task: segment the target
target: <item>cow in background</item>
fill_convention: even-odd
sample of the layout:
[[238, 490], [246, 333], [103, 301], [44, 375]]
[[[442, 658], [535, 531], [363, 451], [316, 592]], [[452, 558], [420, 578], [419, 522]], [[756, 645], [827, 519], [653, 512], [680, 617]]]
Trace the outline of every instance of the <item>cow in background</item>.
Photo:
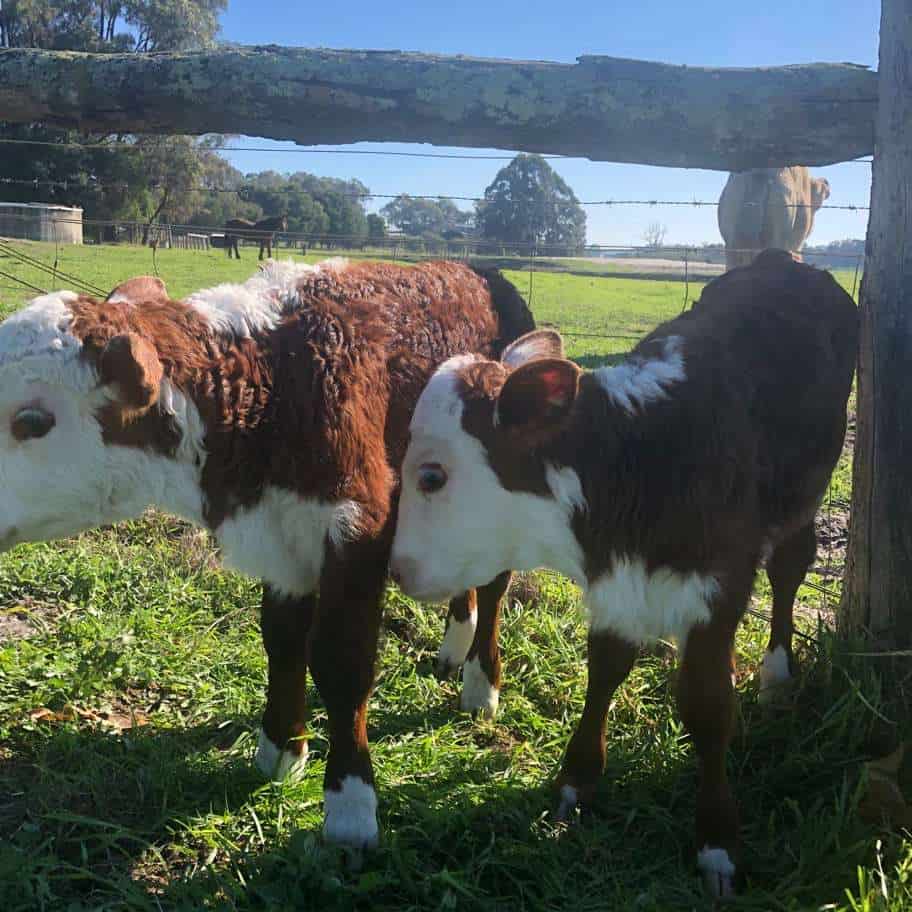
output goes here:
[[823, 178], [812, 178], [808, 169], [804, 165], [774, 169], [758, 169], [730, 174], [720, 197], [718, 208], [718, 225], [726, 246], [726, 269], [748, 265], [760, 251], [769, 248], [779, 248], [797, 255], [813, 229], [814, 216], [830, 195], [829, 182]]
[[239, 260], [238, 240], [243, 237], [259, 241], [259, 260], [263, 259], [264, 249], [267, 253], [267, 257], [272, 258], [272, 246], [274, 242], [276, 233], [280, 231], [287, 231], [287, 214], [261, 219], [255, 222], [239, 218], [227, 220], [225, 224], [225, 246], [230, 259], [233, 253]]

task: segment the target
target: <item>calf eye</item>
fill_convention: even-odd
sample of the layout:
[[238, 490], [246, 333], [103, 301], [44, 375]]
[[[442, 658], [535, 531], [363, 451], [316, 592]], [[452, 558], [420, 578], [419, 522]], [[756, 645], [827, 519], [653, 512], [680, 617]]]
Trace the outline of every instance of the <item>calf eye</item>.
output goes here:
[[12, 435], [16, 440], [21, 441], [40, 438], [46, 436], [55, 425], [56, 421], [52, 413], [41, 408], [31, 406], [20, 409], [12, 419], [11, 428]]
[[418, 470], [418, 487], [421, 492], [427, 494], [431, 494], [440, 490], [446, 483], [448, 479], [447, 473], [439, 463], [423, 463]]

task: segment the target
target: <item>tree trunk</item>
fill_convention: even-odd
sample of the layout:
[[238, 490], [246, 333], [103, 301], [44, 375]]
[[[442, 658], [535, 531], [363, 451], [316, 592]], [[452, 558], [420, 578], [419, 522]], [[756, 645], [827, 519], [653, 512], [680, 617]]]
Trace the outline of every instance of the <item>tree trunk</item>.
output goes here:
[[599, 160], [724, 170], [834, 163], [872, 152], [878, 74], [851, 64], [812, 64], [775, 68], [709, 69], [594, 56], [581, 57], [576, 64], [490, 60], [408, 53], [295, 49], [270, 46], [181, 53], [100, 55], [23, 49], [0, 51], [0, 119], [120, 133], [243, 134], [297, 141], [304, 144], [398, 141], [556, 153]]
[[883, 0], [880, 36], [880, 80], [870, 218], [866, 246], [867, 256], [861, 290], [862, 333], [858, 381], [858, 418], [855, 447], [852, 518], [841, 619], [844, 632], [866, 631], [883, 646], [912, 647], [912, 383], [908, 382], [912, 365], [912, 4], [907, 0]]

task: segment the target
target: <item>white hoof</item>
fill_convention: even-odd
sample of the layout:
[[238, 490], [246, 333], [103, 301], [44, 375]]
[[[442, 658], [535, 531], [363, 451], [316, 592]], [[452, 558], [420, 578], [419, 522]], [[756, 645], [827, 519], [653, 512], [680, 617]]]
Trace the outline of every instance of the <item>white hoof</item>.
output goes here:
[[465, 663], [463, 667], [463, 683], [460, 701], [460, 706], [463, 711], [472, 713], [482, 718], [493, 719], [496, 715], [499, 703], [499, 690], [492, 685], [476, 657]]
[[303, 775], [308, 756], [308, 749], [307, 744], [303, 742], [303, 749], [300, 754], [284, 749], [280, 749], [267, 737], [261, 728], [259, 735], [257, 750], [255, 756], [255, 763], [259, 770], [269, 779], [274, 782], [293, 781], [299, 778]]
[[477, 622], [477, 613], [473, 611], [465, 621], [458, 621], [451, 618], [447, 627], [436, 661], [436, 673], [438, 678], [444, 679], [450, 677], [465, 661], [473, 641]]
[[792, 680], [789, 668], [788, 656], [784, 647], [780, 645], [772, 651], [767, 651], [764, 656], [758, 672], [759, 686], [758, 700], [763, 703], [772, 702]]
[[577, 789], [565, 783], [560, 790], [560, 798], [559, 803], [554, 815], [555, 820], [559, 822], [563, 822], [567, 821], [576, 809], [578, 805], [578, 794]]
[[734, 882], [736, 869], [726, 849], [714, 848], [707, 845], [698, 853], [697, 863], [702, 875], [708, 891], [716, 899], [728, 899], [734, 896]]
[[359, 776], [348, 775], [343, 779], [340, 790], [327, 789], [324, 793], [324, 817], [323, 836], [327, 842], [357, 849], [371, 849], [377, 846], [379, 839], [379, 832], [377, 820], [377, 800], [374, 787], [364, 782]]

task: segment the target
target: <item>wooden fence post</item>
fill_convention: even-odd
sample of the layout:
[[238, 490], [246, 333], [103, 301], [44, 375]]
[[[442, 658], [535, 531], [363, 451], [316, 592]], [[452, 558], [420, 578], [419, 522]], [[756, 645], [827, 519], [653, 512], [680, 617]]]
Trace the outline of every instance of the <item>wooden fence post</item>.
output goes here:
[[871, 207], [866, 246], [866, 264], [861, 286], [861, 345], [858, 380], [858, 413], [853, 472], [854, 476], [852, 514], [840, 626], [845, 633], [867, 631], [878, 644], [891, 649], [912, 647], [912, 370], [912, 4], [907, 0], [883, 0], [880, 32], [879, 105], [877, 114]]

